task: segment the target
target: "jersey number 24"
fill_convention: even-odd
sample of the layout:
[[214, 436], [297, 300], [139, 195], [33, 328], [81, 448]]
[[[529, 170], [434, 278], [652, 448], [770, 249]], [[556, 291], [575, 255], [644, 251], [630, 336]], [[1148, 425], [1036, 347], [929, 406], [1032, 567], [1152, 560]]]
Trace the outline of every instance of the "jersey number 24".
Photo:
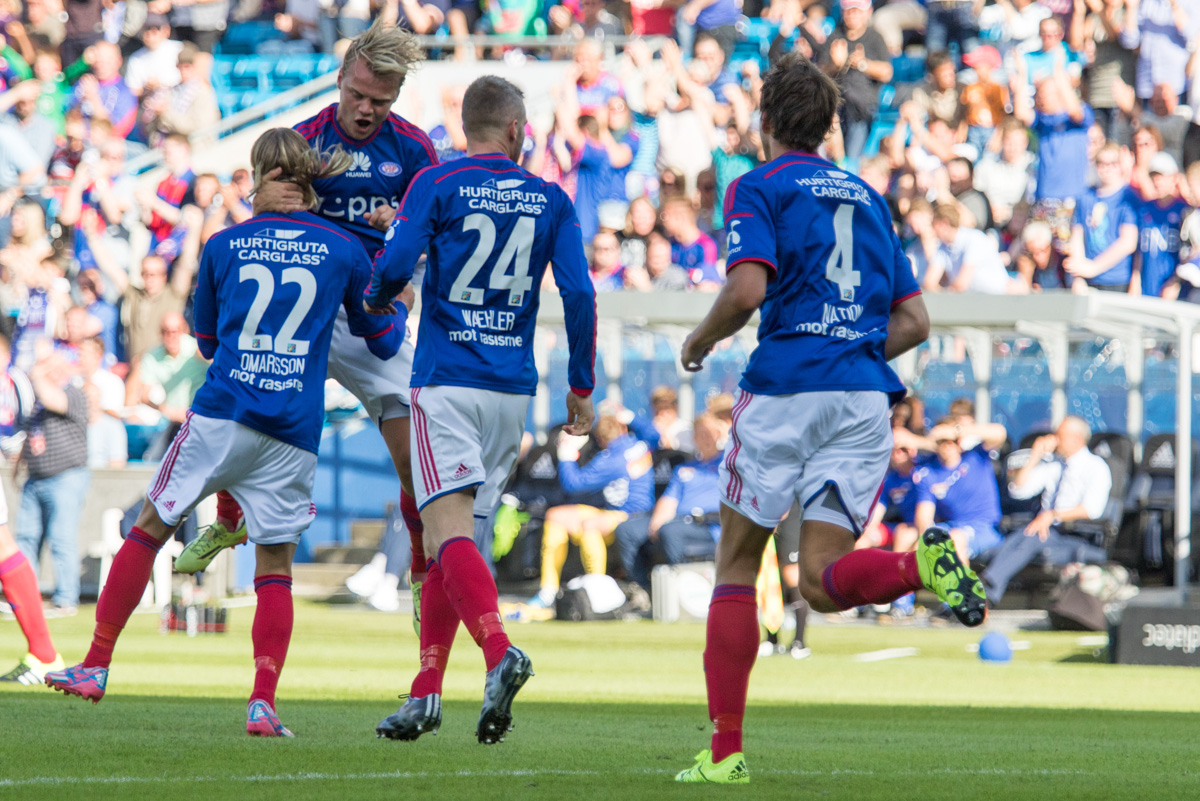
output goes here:
[[[508, 290], [508, 306], [521, 306], [532, 287], [532, 279], [528, 276], [536, 222], [534, 217], [521, 216], [517, 220], [514, 228], [494, 264], [488, 282], [489, 289]], [[453, 302], [479, 306], [484, 302], [485, 290], [470, 285], [493, 252], [496, 242], [496, 226], [487, 214], [476, 213], [463, 218], [463, 232], [479, 231], [479, 240], [474, 251], [452, 285], [449, 299]], [[513, 266], [512, 274], [508, 273], [510, 262]]]

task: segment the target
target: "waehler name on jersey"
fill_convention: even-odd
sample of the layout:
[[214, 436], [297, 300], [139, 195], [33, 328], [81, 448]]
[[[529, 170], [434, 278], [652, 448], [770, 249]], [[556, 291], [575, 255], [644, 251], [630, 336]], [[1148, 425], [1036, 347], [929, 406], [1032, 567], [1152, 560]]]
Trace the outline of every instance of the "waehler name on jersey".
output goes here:
[[229, 242], [229, 249], [237, 251], [236, 257], [241, 260], [286, 264], [309, 265], [319, 265], [329, 253], [327, 245], [321, 242], [303, 241], [292, 237], [301, 235], [302, 231], [266, 230], [263, 236], [233, 238]]
[[469, 208], [482, 210], [503, 214], [515, 214], [519, 213], [540, 215], [549, 201], [543, 193], [522, 191], [515, 188], [525, 183], [523, 179], [498, 180], [492, 185], [475, 186], [467, 185], [459, 186], [459, 196], [469, 198], [468, 204]]

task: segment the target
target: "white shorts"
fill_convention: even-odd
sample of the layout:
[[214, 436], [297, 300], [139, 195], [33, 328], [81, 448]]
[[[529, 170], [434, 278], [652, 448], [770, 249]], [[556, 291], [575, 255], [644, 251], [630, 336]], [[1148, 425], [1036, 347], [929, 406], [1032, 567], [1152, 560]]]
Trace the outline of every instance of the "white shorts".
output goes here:
[[257, 544], [268, 545], [296, 543], [315, 517], [316, 511], [312, 496], [317, 454], [280, 441], [233, 421], [205, 417], [188, 412], [187, 417], [168, 450], [146, 494], [161, 518], [169, 526], [178, 525], [202, 499], [222, 489], [226, 490], [238, 501], [245, 515], [249, 539]]
[[492, 514], [519, 454], [530, 396], [460, 386], [428, 386], [412, 389], [411, 459], [416, 500], [419, 509], [438, 497], [471, 486], [477, 487], [473, 512], [476, 517], [487, 517]]
[[861, 533], [878, 498], [889, 461], [892, 441], [887, 394], [874, 391], [823, 391], [774, 396], [756, 395], [742, 391], [733, 408], [733, 425], [719, 473], [723, 502], [754, 522], [768, 528], [776, 527], [797, 499], [806, 519], [822, 520], [844, 526], [849, 523], [856, 536]]
[[9, 521], [7, 501], [1, 486], [0, 488], [0, 526], [8, 525]]
[[350, 333], [347, 315], [344, 307], [340, 307], [334, 324], [328, 363], [327, 374], [357, 398], [373, 421], [378, 424], [385, 420], [409, 416], [410, 386], [415, 348], [411, 335], [406, 330], [404, 340], [395, 356], [385, 362], [370, 352], [365, 340]]

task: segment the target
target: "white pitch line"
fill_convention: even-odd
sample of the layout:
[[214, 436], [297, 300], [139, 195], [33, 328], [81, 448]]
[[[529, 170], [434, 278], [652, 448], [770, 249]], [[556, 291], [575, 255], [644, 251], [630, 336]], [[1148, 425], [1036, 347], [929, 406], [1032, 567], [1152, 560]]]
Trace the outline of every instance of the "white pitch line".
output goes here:
[[920, 649], [913, 647], [905, 647], [903, 648], [893, 648], [861, 653], [855, 655], [851, 657], [852, 661], [866, 663], [882, 661], [901, 658], [914, 657], [920, 655]]
[[[441, 779], [467, 778], [584, 777], [614, 775], [670, 776], [673, 772], [655, 769], [624, 771], [590, 771], [586, 770], [530, 769], [526, 770], [467, 770], [436, 772], [393, 771], [345, 774], [314, 772], [218, 777], [209, 776], [153, 777], [126, 776], [106, 777], [72, 777], [50, 776], [0, 780], [0, 787], [7, 788], [21, 787], [107, 784], [212, 783], [268, 783], [272, 782], [376, 780], [436, 778]], [[898, 771], [842, 769], [826, 770], [772, 769], [755, 771], [770, 775], [811, 777], [906, 776], [949, 775], [1034, 777], [1041, 776], [1094, 776], [1090, 771], [1065, 769], [942, 768], [930, 770], [902, 770]]]

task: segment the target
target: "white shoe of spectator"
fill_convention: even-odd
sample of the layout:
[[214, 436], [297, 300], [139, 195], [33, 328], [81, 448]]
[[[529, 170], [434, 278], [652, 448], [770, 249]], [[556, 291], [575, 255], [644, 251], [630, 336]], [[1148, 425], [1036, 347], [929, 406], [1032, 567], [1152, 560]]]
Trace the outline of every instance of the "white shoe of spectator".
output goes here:
[[400, 606], [398, 587], [401, 579], [396, 575], [386, 574], [382, 579], [374, 593], [369, 597], [368, 604], [374, 609], [384, 612], [399, 612]]
[[345, 583], [348, 589], [358, 597], [371, 598], [379, 587], [384, 577], [387, 558], [384, 553], [376, 553], [372, 560], [347, 579]]

